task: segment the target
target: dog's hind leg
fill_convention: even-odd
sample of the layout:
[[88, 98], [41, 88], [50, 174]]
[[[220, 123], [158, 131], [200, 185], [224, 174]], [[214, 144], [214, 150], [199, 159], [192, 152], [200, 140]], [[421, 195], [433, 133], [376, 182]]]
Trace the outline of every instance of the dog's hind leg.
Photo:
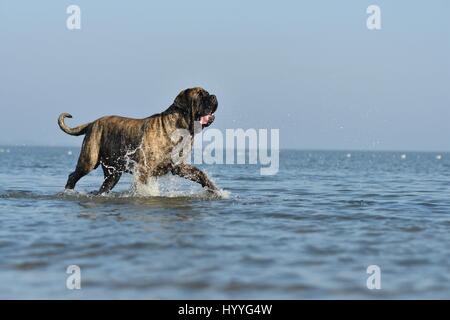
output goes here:
[[98, 154], [99, 156], [98, 143], [92, 137], [86, 136], [82, 146], [80, 154], [77, 165], [75, 171], [70, 174], [66, 184], [65, 189], [74, 189], [76, 184], [82, 177], [86, 175], [98, 166]]
[[99, 194], [106, 193], [113, 189], [120, 179], [122, 174], [122, 172], [117, 170], [113, 168], [109, 168], [103, 165], [102, 166], [104, 172], [104, 176], [105, 178], [103, 183], [99, 190]]
[[81, 168], [78, 168], [77, 166], [76, 170], [69, 175], [65, 188], [66, 189], [74, 189], [77, 182], [84, 176], [88, 173], [89, 172], [87, 172]]

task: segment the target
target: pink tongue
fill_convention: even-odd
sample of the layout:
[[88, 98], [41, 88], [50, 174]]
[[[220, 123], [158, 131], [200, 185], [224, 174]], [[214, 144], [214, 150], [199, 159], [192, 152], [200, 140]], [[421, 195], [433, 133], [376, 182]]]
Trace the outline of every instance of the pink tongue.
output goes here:
[[200, 119], [200, 123], [203, 125], [207, 124], [209, 120], [211, 115], [205, 115], [204, 117], [203, 115]]

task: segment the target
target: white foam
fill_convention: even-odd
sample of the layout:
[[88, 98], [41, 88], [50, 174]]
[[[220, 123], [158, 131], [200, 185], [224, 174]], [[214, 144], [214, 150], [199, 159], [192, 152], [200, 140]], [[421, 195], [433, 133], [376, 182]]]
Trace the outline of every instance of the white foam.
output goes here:
[[64, 196], [71, 197], [77, 197], [75, 198], [81, 197], [85, 197], [90, 195], [86, 192], [76, 190], [72, 189], [64, 189], [64, 191], [60, 193], [57, 194], [60, 196], [66, 197]]
[[219, 189], [217, 193], [218, 193], [219, 198], [224, 199], [229, 199], [231, 195], [231, 192], [227, 191], [228, 190]]
[[134, 180], [132, 186], [130, 190], [130, 194], [133, 196], [144, 197], [154, 197], [159, 196], [161, 195], [159, 185], [158, 179], [156, 177], [152, 177], [148, 179], [147, 183], [142, 183], [135, 175], [133, 176]]
[[141, 197], [166, 197], [170, 198], [179, 197], [205, 198], [228, 199], [230, 196], [230, 192], [222, 189], [213, 192], [200, 188], [196, 183], [189, 183], [183, 179], [169, 174], [161, 177], [150, 177], [146, 183], [142, 183], [139, 179], [133, 176], [133, 183], [128, 193], [122, 196]]

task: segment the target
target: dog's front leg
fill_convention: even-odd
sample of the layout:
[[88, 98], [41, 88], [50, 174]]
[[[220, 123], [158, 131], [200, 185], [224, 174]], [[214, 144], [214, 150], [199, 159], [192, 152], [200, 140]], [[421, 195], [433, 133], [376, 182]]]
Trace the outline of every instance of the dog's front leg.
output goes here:
[[218, 189], [209, 179], [206, 174], [197, 168], [191, 165], [185, 164], [179, 164], [181, 165], [174, 166], [171, 170], [172, 174], [185, 178], [198, 183], [202, 185], [202, 187], [206, 187], [209, 191], [217, 191]]

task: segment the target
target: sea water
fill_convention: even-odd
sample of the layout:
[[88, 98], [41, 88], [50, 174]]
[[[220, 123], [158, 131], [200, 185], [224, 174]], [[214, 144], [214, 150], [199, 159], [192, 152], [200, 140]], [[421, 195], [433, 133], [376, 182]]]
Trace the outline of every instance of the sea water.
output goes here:
[[[324, 151], [281, 150], [279, 172], [272, 176], [261, 176], [258, 165], [200, 165], [223, 191], [217, 196], [211, 196], [198, 186], [180, 178], [169, 176], [151, 180], [148, 185], [136, 187], [131, 176], [125, 175], [110, 195], [96, 196], [89, 194], [101, 185], [103, 177], [101, 168], [80, 180], [75, 192], [63, 192], [67, 176], [75, 167], [79, 149], [71, 147], [0, 147], [0, 206], [0, 298], [57, 298], [61, 299], [98, 298], [176, 299], [243, 298], [331, 299], [350, 298], [450, 298], [450, 153]], [[70, 290], [67, 285], [68, 269], [71, 264], [80, 267], [80, 289]], [[377, 265], [380, 271], [380, 289], [369, 289], [367, 267]]]

